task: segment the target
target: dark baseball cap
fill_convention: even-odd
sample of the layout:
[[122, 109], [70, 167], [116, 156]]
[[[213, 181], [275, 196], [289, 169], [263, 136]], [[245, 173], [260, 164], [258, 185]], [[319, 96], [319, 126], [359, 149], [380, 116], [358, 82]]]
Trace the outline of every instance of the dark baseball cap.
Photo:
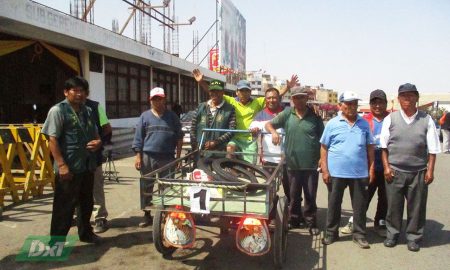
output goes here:
[[417, 92], [418, 94], [418, 91], [415, 85], [410, 83], [406, 83], [404, 84], [399, 86], [398, 93], [398, 94], [406, 92]]
[[370, 101], [372, 101], [372, 100], [377, 98], [387, 102], [387, 98], [385, 92], [383, 90], [377, 89], [373, 91], [372, 91], [370, 95]]
[[209, 85], [209, 90], [224, 90], [224, 83], [222, 81], [216, 80], [212, 80]]

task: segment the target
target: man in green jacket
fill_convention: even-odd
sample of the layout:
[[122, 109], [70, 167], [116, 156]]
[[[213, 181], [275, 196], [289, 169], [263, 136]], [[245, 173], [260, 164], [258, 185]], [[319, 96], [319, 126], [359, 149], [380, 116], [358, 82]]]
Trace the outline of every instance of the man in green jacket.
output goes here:
[[49, 137], [49, 147], [53, 157], [56, 177], [50, 235], [55, 236], [66, 236], [70, 228], [75, 208], [77, 205], [77, 220], [78, 232], [80, 241], [92, 243], [100, 243], [100, 238], [93, 231], [90, 221], [91, 214], [93, 209], [93, 194], [94, 172], [96, 168], [96, 152], [101, 148], [101, 141], [96, 128], [93, 111], [82, 103], [89, 87], [88, 83], [84, 78], [77, 76], [66, 81], [64, 92], [66, 99], [51, 108], [41, 132]]
[[[210, 99], [206, 102], [200, 104], [195, 112], [195, 116], [192, 120], [190, 134], [192, 149], [195, 150], [199, 148], [203, 129], [205, 128], [222, 129], [236, 129], [236, 124], [235, 109], [229, 104], [225, 102], [223, 98], [224, 92], [223, 82], [217, 80], [213, 80], [208, 87]], [[205, 138], [201, 147], [202, 149], [209, 150], [225, 151], [226, 147], [232, 136], [232, 132], [206, 132], [204, 135]]]

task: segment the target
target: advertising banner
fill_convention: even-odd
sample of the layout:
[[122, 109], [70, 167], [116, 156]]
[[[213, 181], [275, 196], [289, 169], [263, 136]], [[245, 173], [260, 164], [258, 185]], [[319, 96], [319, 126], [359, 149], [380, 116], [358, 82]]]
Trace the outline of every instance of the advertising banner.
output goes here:
[[220, 60], [221, 64], [224, 68], [229, 69], [234, 72], [245, 71], [246, 67], [246, 21], [239, 11], [230, 0], [221, 0], [221, 7], [220, 17], [221, 21], [221, 34], [220, 49], [221, 55]]

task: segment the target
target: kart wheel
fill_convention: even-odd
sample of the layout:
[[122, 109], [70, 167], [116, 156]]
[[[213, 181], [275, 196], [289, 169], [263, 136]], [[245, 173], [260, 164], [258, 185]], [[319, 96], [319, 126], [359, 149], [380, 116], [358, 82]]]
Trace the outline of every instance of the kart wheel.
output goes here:
[[278, 198], [278, 202], [276, 208], [275, 226], [274, 237], [273, 253], [274, 257], [274, 263], [277, 268], [281, 268], [286, 260], [287, 241], [288, 227], [288, 209], [287, 198], [284, 196]]
[[176, 249], [176, 248], [165, 243], [163, 235], [164, 226], [165, 226], [167, 212], [159, 210], [156, 210], [153, 222], [153, 240], [156, 250], [163, 255], [169, 255], [173, 253]]

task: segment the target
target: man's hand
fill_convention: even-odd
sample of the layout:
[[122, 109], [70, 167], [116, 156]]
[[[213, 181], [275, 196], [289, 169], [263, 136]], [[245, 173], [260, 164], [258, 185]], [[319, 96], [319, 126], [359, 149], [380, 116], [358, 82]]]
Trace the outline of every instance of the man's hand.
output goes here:
[[272, 137], [272, 143], [275, 145], [279, 145], [281, 142], [281, 137], [277, 132], [273, 132], [271, 133]]
[[250, 128], [249, 130], [252, 134], [253, 136], [257, 136], [260, 132], [262, 130], [257, 127], [253, 127], [255, 128]]
[[287, 87], [290, 89], [294, 87], [299, 83], [298, 77], [295, 73], [294, 75], [292, 75], [290, 80], [287, 81]]
[[197, 82], [201, 82], [203, 79], [203, 75], [199, 69], [194, 69], [193, 71], [193, 75], [195, 79]]
[[95, 152], [100, 149], [100, 148], [102, 144], [101, 140], [93, 140], [89, 142], [88, 142], [86, 146], [86, 149], [92, 152]]
[[328, 170], [322, 170], [322, 174], [323, 182], [326, 184], [330, 184], [331, 182], [331, 177]]
[[60, 180], [65, 181], [70, 181], [72, 179], [73, 175], [74, 174], [70, 173], [69, 168], [67, 165], [68, 164], [64, 164], [60, 166], [59, 167], [59, 172]]
[[433, 171], [429, 170], [427, 170], [427, 171], [424, 178], [425, 183], [428, 185], [432, 183], [434, 179]]
[[141, 156], [138, 152], [138, 154], [136, 154], [135, 162], [135, 166], [136, 170], [140, 170], [141, 169], [142, 161]]
[[389, 166], [385, 168], [384, 173], [385, 181], [389, 183], [392, 182], [393, 178], [395, 174], [395, 171]]
[[207, 141], [205, 144], [205, 149], [208, 150], [212, 150], [217, 146], [215, 141]]

